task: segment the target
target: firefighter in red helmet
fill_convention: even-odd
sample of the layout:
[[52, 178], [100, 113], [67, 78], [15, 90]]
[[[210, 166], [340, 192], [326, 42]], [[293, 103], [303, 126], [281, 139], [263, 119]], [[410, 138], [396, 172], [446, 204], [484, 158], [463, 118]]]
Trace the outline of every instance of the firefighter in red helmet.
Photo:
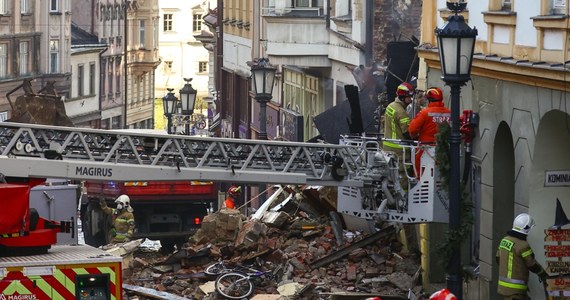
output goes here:
[[408, 132], [408, 127], [410, 123], [410, 118], [405, 108], [412, 102], [412, 100], [414, 93], [414, 88], [409, 82], [402, 82], [396, 89], [397, 98], [386, 107], [384, 123], [384, 138], [388, 140], [383, 140], [383, 149], [385, 150], [394, 152], [399, 157], [400, 182], [402, 188], [407, 189], [407, 177], [405, 173], [403, 158], [403, 154], [404, 148], [399, 144], [391, 140], [397, 140], [410, 139]]
[[235, 204], [237, 200], [237, 199], [241, 193], [241, 187], [239, 186], [234, 186], [236, 185], [232, 186], [228, 189], [228, 196], [225, 201], [224, 203], [224, 207], [230, 209], [235, 209]]
[[437, 291], [430, 296], [429, 300], [457, 300], [456, 296], [452, 293], [446, 288], [443, 289], [438, 291]]
[[[450, 117], [450, 110], [444, 105], [443, 98], [443, 93], [441, 89], [437, 87], [432, 87], [425, 92], [425, 96], [428, 101], [428, 106], [417, 114], [410, 123], [408, 130], [411, 137], [418, 140], [422, 144], [434, 144], [436, 140], [434, 136], [438, 133], [439, 124], [444, 123], [449, 123]], [[420, 148], [416, 154], [415, 162], [416, 172], [416, 177], [420, 178], [420, 159], [424, 151]]]

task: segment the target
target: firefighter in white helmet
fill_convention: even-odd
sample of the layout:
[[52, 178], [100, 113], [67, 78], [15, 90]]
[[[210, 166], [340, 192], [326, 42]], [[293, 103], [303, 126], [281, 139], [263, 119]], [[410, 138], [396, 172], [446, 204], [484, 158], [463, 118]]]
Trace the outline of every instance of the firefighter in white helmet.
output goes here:
[[112, 227], [111, 231], [112, 239], [112, 243], [122, 243], [130, 241], [134, 232], [135, 226], [135, 221], [134, 217], [133, 212], [134, 211], [130, 205], [130, 198], [126, 195], [121, 195], [115, 200], [116, 208], [109, 208], [103, 198], [100, 202], [101, 207], [104, 212], [112, 216]]
[[504, 299], [515, 300], [524, 300], [529, 299], [527, 295], [529, 271], [537, 274], [542, 282], [546, 281], [547, 275], [544, 269], [535, 259], [534, 254], [527, 240], [528, 233], [535, 225], [534, 219], [528, 214], [522, 213], [515, 218], [512, 229], [507, 234], [500, 242], [496, 255], [497, 262], [499, 265], [498, 294], [504, 296]]

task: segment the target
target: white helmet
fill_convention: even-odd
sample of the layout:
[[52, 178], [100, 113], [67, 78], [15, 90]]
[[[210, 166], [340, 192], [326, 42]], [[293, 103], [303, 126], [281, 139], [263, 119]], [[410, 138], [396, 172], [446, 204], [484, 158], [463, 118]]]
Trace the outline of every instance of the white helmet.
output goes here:
[[513, 222], [513, 226], [512, 230], [521, 233], [525, 235], [528, 235], [529, 231], [536, 225], [533, 218], [528, 214], [526, 213], [522, 213], [517, 216]]
[[126, 195], [123, 194], [118, 197], [117, 198], [115, 201], [118, 210], [125, 208], [127, 209], [130, 208], [130, 198]]

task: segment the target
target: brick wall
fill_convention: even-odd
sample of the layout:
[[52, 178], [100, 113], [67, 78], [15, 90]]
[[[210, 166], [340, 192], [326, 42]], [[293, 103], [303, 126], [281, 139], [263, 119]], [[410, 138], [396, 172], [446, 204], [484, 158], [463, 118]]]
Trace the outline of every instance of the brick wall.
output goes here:
[[374, 0], [374, 13], [373, 50], [374, 60], [384, 66], [386, 59], [386, 46], [388, 42], [400, 40], [410, 40], [413, 36], [419, 39], [420, 35], [421, 17], [421, 10], [422, 0]]

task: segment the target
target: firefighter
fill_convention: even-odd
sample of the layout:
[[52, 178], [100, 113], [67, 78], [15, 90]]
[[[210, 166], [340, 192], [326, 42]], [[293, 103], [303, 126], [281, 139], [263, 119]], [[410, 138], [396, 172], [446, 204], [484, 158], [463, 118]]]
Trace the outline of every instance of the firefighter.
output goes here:
[[130, 198], [126, 195], [121, 195], [115, 200], [116, 208], [109, 208], [103, 198], [100, 200], [100, 204], [103, 211], [107, 214], [111, 215], [113, 220], [112, 225], [111, 233], [112, 237], [112, 243], [122, 243], [130, 241], [134, 232], [135, 225], [135, 221], [134, 217], [133, 212], [134, 211], [130, 205]]
[[[409, 135], [413, 138], [418, 140], [422, 144], [434, 144], [436, 140], [435, 137], [438, 131], [439, 124], [450, 121], [450, 110], [443, 104], [443, 93], [441, 89], [437, 87], [432, 87], [425, 92], [425, 96], [428, 101], [428, 106], [419, 112], [412, 120], [408, 128]], [[416, 177], [420, 178], [420, 160], [424, 150], [418, 148], [415, 159]]]
[[542, 282], [546, 282], [547, 274], [543, 267], [535, 260], [534, 254], [527, 240], [528, 232], [536, 225], [533, 219], [529, 214], [523, 213], [517, 216], [514, 220], [512, 230], [508, 231], [506, 236], [500, 242], [496, 255], [496, 259], [499, 266], [498, 289], [498, 294], [504, 296], [504, 299], [515, 300], [524, 300], [529, 299], [527, 293], [529, 274], [529, 270], [537, 274]]
[[[387, 106], [385, 113], [384, 128], [384, 138], [397, 140], [410, 139], [408, 132], [408, 127], [410, 123], [410, 118], [405, 108], [412, 102], [412, 98], [414, 94], [414, 88], [410, 83], [404, 82], [397, 87], [397, 98]], [[403, 154], [404, 149], [400, 144], [384, 140], [383, 143], [383, 149], [389, 151], [395, 152], [399, 159], [400, 183], [403, 189], [407, 189], [407, 178], [404, 167]]]
[[224, 203], [224, 207], [230, 209], [235, 209], [235, 204], [238, 198], [241, 193], [241, 187], [239, 186], [234, 186], [236, 185], [232, 186], [228, 189], [228, 196], [225, 201]]
[[456, 296], [452, 293], [446, 288], [437, 291], [430, 296], [429, 300], [457, 300]]

